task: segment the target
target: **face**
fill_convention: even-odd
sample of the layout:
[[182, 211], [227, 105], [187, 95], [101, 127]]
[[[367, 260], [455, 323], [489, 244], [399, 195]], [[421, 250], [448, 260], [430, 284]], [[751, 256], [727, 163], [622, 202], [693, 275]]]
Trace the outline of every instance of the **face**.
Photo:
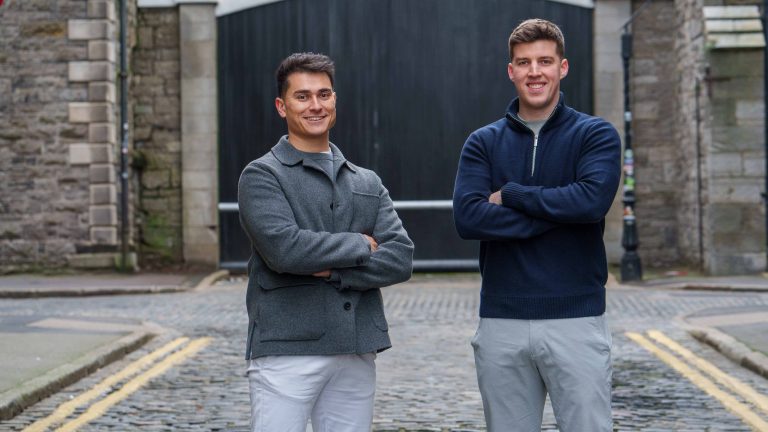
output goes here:
[[518, 92], [520, 103], [520, 116], [527, 120], [538, 120], [546, 118], [558, 103], [560, 87], [560, 80], [566, 76], [568, 71], [568, 61], [557, 54], [557, 43], [549, 40], [539, 40], [532, 42], [515, 45], [513, 50], [514, 58], [508, 66], [508, 74], [510, 79], [514, 84]]
[[335, 123], [335, 111], [336, 95], [332, 88], [330, 78], [324, 73], [295, 72], [287, 76], [285, 96], [276, 98], [275, 102], [276, 108], [280, 116], [286, 119], [290, 139], [293, 144], [327, 144], [329, 131]]

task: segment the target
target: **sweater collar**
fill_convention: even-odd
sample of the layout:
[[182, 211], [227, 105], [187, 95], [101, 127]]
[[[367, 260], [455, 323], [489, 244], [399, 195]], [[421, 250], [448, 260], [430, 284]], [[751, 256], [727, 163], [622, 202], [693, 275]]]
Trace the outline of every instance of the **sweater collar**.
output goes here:
[[[288, 136], [285, 134], [271, 150], [275, 158], [284, 165], [289, 166], [296, 165], [300, 163], [305, 166], [309, 166], [313, 168], [321, 169], [313, 159], [305, 157], [306, 153], [297, 150], [288, 140]], [[353, 172], [356, 172], [354, 165], [347, 161], [339, 148], [332, 143], [329, 144], [333, 156], [334, 168], [334, 172], [338, 173], [339, 169], [344, 165]]]
[[[563, 92], [560, 92], [559, 99], [557, 104], [542, 128], [542, 130], [546, 129], [561, 122], [566, 116], [566, 111], [570, 109], [565, 104], [565, 97]], [[525, 121], [520, 118], [518, 114], [519, 110], [519, 97], [515, 97], [508, 106], [506, 116], [512, 126], [518, 129], [529, 130]]]

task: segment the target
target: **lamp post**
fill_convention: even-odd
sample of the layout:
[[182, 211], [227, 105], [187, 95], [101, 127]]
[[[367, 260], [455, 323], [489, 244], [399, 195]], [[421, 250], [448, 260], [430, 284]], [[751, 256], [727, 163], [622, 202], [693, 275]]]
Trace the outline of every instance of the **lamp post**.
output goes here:
[[637, 251], [639, 245], [636, 226], [636, 219], [634, 210], [635, 196], [634, 157], [632, 147], [631, 123], [632, 119], [630, 104], [629, 73], [629, 64], [632, 54], [632, 36], [628, 29], [629, 21], [624, 27], [624, 32], [621, 36], [624, 85], [624, 121], [625, 143], [623, 158], [624, 179], [622, 200], [623, 204], [623, 222], [622, 247], [626, 250], [621, 259], [621, 281], [627, 281], [642, 280], [642, 270], [641, 261]]
[[623, 221], [622, 246], [625, 250], [621, 260], [621, 281], [627, 281], [642, 280], [642, 267], [640, 258], [637, 252], [639, 244], [636, 223], [635, 210], [635, 192], [634, 159], [632, 144], [631, 123], [632, 117], [630, 102], [629, 66], [632, 55], [632, 35], [628, 28], [637, 16], [650, 4], [652, 0], [645, 0], [642, 5], [634, 11], [627, 22], [622, 26], [623, 32], [621, 39], [621, 51], [623, 67], [624, 121], [625, 143], [623, 158], [623, 165], [624, 179], [622, 200], [623, 204]]

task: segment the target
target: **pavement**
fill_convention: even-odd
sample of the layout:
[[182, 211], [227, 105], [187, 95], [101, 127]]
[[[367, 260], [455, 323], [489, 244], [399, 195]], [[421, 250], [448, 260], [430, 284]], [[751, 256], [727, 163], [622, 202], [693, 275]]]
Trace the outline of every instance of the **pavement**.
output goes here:
[[[31, 405], [139, 348], [156, 336], [163, 333], [164, 329], [150, 323], [122, 318], [106, 319], [90, 319], [79, 317], [68, 319], [53, 319], [33, 316], [0, 317], [0, 371], [0, 420], [8, 420]], [[118, 295], [135, 295], [203, 290], [227, 275], [227, 270], [209, 273], [178, 274], [158, 273], [127, 274], [111, 273], [87, 273], [71, 275], [9, 275], [0, 277], [0, 299], [23, 298], [76, 297]]]
[[[28, 314], [0, 318], [0, 405], [0, 420], [10, 419], [31, 405], [134, 351], [164, 332], [163, 328], [144, 321], [122, 317], [106, 318], [91, 318], [79, 316], [52, 318]], [[228, 274], [225, 270], [207, 274], [85, 274], [58, 276], [16, 275], [0, 277], [0, 298], [15, 298], [129, 295], [206, 290]], [[714, 348], [738, 364], [768, 378], [768, 314], [763, 307], [748, 308], [726, 304], [708, 309], [699, 309], [691, 314], [678, 316], [678, 320], [691, 335]], [[620, 284], [612, 277], [607, 285], [609, 290], [635, 289], [642, 287], [655, 291], [739, 291], [768, 292], [768, 277], [758, 275], [730, 277], [688, 277], [660, 278], [629, 284]], [[465, 278], [456, 276], [456, 283], [460, 285]], [[450, 288], [442, 277], [441, 287]]]

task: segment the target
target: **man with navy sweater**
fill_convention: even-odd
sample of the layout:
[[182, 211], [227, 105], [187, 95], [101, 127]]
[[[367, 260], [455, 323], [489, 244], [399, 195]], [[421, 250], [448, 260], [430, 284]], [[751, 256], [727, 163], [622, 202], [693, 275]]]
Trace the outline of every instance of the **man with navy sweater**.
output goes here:
[[621, 143], [617, 132], [607, 121], [578, 112], [565, 104], [559, 81], [568, 74], [569, 62], [564, 57], [564, 39], [559, 27], [548, 21], [533, 18], [520, 24], [509, 37], [508, 74], [518, 93], [507, 109], [505, 117], [472, 133], [463, 146], [453, 196], [455, 225], [461, 238], [481, 240], [479, 260], [482, 282], [479, 328], [472, 341], [479, 385], [489, 432], [540, 431], [545, 397], [549, 394], [560, 432], [599, 432], [612, 430], [611, 407], [611, 336], [604, 316], [607, 263], [603, 240], [604, 220], [619, 185]]

